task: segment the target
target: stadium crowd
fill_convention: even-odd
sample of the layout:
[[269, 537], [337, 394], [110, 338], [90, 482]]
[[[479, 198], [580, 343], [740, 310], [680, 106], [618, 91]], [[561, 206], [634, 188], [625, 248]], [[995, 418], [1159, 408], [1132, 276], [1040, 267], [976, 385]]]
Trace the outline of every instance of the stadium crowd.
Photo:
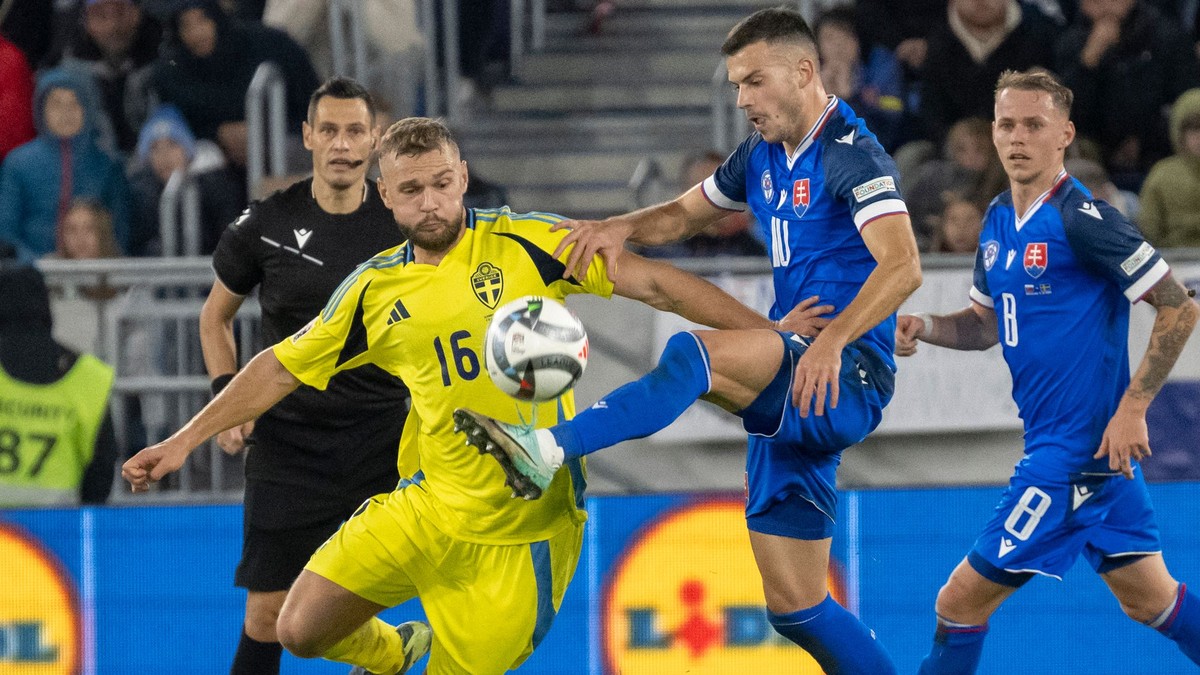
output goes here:
[[[1076, 93], [1075, 118], [1079, 134], [1069, 158], [1088, 162], [1088, 175], [1113, 188], [1120, 207], [1159, 246], [1200, 246], [1200, 206], [1194, 203], [1200, 178], [1200, 103], [1197, 47], [1198, 3], [1190, 0], [863, 0], [828, 4], [815, 23], [824, 79], [832, 93], [849, 102], [897, 159], [921, 251], [970, 252], [970, 228], [958, 227], [999, 193], [1002, 183], [988, 127], [994, 82], [1002, 70], [1043, 67], [1059, 75]], [[81, 0], [69, 4], [14, 0], [0, 30], [0, 160], [0, 234], [25, 261], [63, 252], [62, 229], [68, 205], [79, 197], [95, 201], [111, 218], [120, 255], [160, 256], [158, 201], [172, 172], [183, 168], [196, 179], [201, 196], [201, 253], [210, 255], [224, 227], [247, 205], [245, 92], [257, 66], [267, 60], [280, 66], [286, 82], [288, 130], [298, 130], [308, 95], [332, 69], [325, 3], [297, 3], [284, 0]], [[507, 77], [507, 1], [460, 3], [464, 105], [486, 107], [492, 87]], [[414, 72], [422, 41], [413, 0], [381, 0], [365, 3], [369, 44], [382, 72]], [[377, 97], [394, 117], [421, 111], [411, 81], [398, 83], [380, 73], [369, 79]], [[700, 244], [661, 252], [665, 255], [736, 255], [748, 250], [747, 233], [761, 237], [758, 227], [745, 227]], [[587, 9], [594, 3], [559, 2], [550, 9]]]

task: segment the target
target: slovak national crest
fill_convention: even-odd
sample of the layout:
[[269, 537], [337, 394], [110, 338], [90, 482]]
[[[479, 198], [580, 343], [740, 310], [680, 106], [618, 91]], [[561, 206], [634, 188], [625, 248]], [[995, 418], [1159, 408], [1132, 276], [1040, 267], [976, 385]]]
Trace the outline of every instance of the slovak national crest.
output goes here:
[[503, 274], [500, 268], [496, 267], [489, 262], [482, 262], [471, 276], [470, 281], [473, 291], [479, 300], [490, 309], [495, 309], [503, 292]]
[[810, 185], [810, 179], [804, 178], [795, 181], [792, 194], [793, 209], [797, 216], [802, 218], [809, 206], [811, 200]]
[[1045, 242], [1027, 243], [1025, 250], [1023, 260], [1024, 268], [1031, 277], [1036, 278], [1040, 277], [1045, 272], [1048, 263], [1047, 254], [1047, 245]]

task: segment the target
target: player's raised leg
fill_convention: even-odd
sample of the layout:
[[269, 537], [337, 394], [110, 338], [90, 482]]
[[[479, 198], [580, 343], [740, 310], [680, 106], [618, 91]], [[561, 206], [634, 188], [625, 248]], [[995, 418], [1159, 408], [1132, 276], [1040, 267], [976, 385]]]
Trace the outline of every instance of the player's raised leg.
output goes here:
[[394, 627], [375, 617], [385, 607], [361, 597], [333, 582], [306, 569], [300, 575], [287, 596], [277, 626], [278, 639], [290, 652], [302, 658], [321, 657], [357, 666], [353, 673], [373, 673], [388, 675], [404, 673], [429, 650], [431, 639], [430, 627], [420, 622], [409, 622]]
[[1181, 651], [1193, 662], [1200, 666], [1200, 599], [1183, 584], [1175, 580], [1168, 571], [1161, 554], [1144, 556], [1133, 563], [1102, 573], [1102, 577], [1120, 603], [1122, 610], [1131, 618], [1155, 629], [1176, 643]]
[[749, 407], [779, 371], [784, 351], [780, 334], [769, 330], [741, 331], [703, 331], [678, 333], [669, 339], [656, 366], [650, 373], [613, 391], [569, 422], [536, 431], [499, 422], [465, 409], [455, 411], [455, 424], [466, 432], [469, 442], [494, 455], [504, 469], [515, 492], [529, 499], [538, 498], [562, 463], [629, 439], [645, 437], [669, 425], [700, 397], [733, 412]]

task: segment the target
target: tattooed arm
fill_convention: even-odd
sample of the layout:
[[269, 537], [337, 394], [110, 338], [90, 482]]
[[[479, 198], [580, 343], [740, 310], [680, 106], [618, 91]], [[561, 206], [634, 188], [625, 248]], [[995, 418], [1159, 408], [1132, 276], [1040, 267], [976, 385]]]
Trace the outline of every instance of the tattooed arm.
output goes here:
[[1155, 307], [1157, 313], [1146, 352], [1104, 433], [1096, 458], [1108, 456], [1110, 469], [1121, 471], [1128, 478], [1133, 478], [1131, 459], [1143, 459], [1151, 454], [1145, 417], [1148, 407], [1161, 388], [1188, 340], [1200, 314], [1200, 308], [1190, 297], [1189, 292], [1169, 273], [1153, 287], [1144, 299]]

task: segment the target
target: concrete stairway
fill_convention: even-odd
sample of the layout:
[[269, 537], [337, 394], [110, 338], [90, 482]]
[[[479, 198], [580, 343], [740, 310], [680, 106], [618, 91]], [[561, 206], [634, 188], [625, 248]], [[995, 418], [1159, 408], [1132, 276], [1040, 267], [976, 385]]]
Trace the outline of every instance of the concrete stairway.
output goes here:
[[747, 0], [617, 0], [617, 9], [604, 24], [600, 35], [587, 34], [588, 13], [579, 12], [548, 13], [546, 51], [528, 55], [514, 72], [514, 83], [495, 88], [491, 109], [475, 112], [455, 125], [472, 172], [507, 187], [513, 209], [547, 211], [575, 217], [599, 217], [625, 211], [635, 205], [628, 182], [640, 159], [655, 157], [669, 182], [676, 179], [683, 156], [711, 145], [710, 99], [712, 75], [720, 61], [719, 47], [729, 29], [748, 13], [773, 3]]

